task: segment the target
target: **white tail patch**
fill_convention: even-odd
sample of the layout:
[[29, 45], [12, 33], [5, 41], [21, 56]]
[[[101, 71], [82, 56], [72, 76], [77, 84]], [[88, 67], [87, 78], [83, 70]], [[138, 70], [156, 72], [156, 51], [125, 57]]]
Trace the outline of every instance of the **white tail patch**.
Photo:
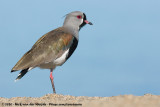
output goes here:
[[[20, 79], [17, 79], [13, 82], [16, 82]], [[19, 73], [17, 77], [21, 75], [21, 73]]]
[[31, 66], [28, 70], [28, 71], [34, 68], [32, 67]]
[[13, 81], [16, 82], [20, 79], [16, 79], [16, 80]]

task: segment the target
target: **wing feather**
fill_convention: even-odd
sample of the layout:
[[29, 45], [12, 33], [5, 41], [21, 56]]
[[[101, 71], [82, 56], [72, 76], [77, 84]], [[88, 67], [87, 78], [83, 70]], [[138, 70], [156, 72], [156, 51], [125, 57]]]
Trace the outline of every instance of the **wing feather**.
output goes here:
[[17, 63], [12, 69], [13, 70], [20, 70], [25, 69], [31, 67], [36, 67], [41, 64], [45, 63], [50, 62], [61, 56], [65, 51], [66, 50], [70, 47], [73, 41], [73, 35], [67, 32], [66, 32], [65, 28], [61, 27], [59, 28], [54, 30], [46, 34], [39, 39], [28, 52], [24, 54], [24, 55]]

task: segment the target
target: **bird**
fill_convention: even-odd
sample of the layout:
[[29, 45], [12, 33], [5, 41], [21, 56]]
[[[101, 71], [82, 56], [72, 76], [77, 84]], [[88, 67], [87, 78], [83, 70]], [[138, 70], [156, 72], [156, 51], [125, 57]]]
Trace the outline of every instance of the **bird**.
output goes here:
[[20, 70], [21, 71], [18, 75], [16, 79], [16, 81], [20, 79], [29, 71], [37, 67], [41, 68], [42, 69], [50, 69], [50, 79], [53, 91], [53, 93], [57, 94], [56, 93], [54, 82], [54, 79], [52, 73], [55, 68], [64, 64], [70, 57], [73, 53], [77, 47], [79, 39], [79, 33], [80, 29], [86, 25], [86, 24], [93, 25], [92, 23], [87, 20], [86, 15], [86, 14], [80, 11], [74, 11], [70, 13], [68, 13], [65, 17], [65, 19], [62, 27], [57, 28], [45, 34], [33, 45], [29, 51], [27, 51], [15, 65], [11, 70], [11, 72], [19, 71]]

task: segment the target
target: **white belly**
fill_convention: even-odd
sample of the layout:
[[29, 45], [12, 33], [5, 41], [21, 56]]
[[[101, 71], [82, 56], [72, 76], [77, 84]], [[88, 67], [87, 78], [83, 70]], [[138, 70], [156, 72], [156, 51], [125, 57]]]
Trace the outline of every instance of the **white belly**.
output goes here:
[[61, 57], [60, 57], [55, 60], [54, 59], [54, 64], [57, 65], [62, 65], [66, 60], [66, 58], [69, 52], [69, 49], [63, 53]]
[[49, 69], [53, 68], [53, 69], [57, 66], [59, 66], [63, 64], [66, 60], [67, 54], [68, 56], [69, 49], [63, 53], [62, 56], [51, 62], [44, 63], [38, 66], [43, 69]]

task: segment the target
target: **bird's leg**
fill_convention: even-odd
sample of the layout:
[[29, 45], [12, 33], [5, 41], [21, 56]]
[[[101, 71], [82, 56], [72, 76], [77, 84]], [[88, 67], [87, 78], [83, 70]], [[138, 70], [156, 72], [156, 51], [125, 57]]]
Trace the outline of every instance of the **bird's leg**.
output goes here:
[[52, 68], [50, 71], [50, 78], [53, 90], [53, 93], [56, 94], [54, 83], [52, 74], [53, 70]]

